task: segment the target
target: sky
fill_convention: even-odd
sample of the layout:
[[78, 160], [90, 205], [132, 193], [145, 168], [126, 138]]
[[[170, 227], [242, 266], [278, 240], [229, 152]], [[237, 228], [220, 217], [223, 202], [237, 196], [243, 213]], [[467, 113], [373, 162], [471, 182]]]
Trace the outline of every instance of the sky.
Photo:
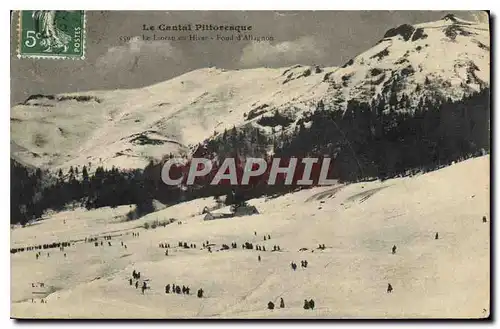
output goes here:
[[[438, 20], [450, 12], [468, 20], [484, 20], [488, 18], [483, 12], [461, 11], [304, 11], [298, 12], [281, 11], [87, 11], [86, 58], [82, 60], [18, 59], [16, 55], [17, 37], [17, 14], [13, 15], [11, 27], [11, 104], [23, 102], [29, 96], [35, 94], [53, 94], [71, 92], [136, 88], [157, 83], [199, 68], [214, 66], [227, 69], [239, 69], [259, 67], [286, 67], [296, 64], [330, 66], [340, 66], [353, 57], [375, 45], [388, 29], [404, 24], [413, 24]], [[143, 24], [157, 26], [161, 24], [173, 25], [186, 23], [249, 25], [253, 26], [250, 34], [254, 37], [272, 37], [272, 41], [181, 41], [177, 40], [143, 41], [142, 35], [180, 36], [190, 32], [157, 32], [143, 31]], [[229, 35], [233, 32], [191, 32], [215, 37], [219, 34]]]

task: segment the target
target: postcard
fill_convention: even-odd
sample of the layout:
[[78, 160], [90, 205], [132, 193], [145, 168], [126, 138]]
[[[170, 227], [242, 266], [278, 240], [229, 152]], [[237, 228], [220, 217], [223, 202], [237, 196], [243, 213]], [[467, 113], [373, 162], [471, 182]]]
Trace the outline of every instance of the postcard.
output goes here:
[[10, 133], [11, 207], [10, 211], [11, 317], [17, 319], [489, 319], [491, 310], [490, 123], [490, 19], [488, 11], [142, 11], [24, 10], [11, 12], [11, 88]]

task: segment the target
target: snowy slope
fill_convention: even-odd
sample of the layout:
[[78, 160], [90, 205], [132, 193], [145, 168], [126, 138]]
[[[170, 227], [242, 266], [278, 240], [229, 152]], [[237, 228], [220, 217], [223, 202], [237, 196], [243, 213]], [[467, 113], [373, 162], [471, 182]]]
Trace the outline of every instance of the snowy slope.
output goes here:
[[63, 95], [35, 96], [11, 109], [11, 139], [14, 145], [12, 154], [22, 161], [38, 166], [46, 166], [53, 169], [87, 165], [91, 162], [94, 168], [98, 165], [126, 168], [143, 168], [152, 157], [157, 159], [169, 154], [188, 151], [189, 145], [198, 143], [215, 134], [242, 124], [246, 121], [245, 114], [253, 110], [263, 112], [272, 111], [274, 107], [299, 99], [302, 95], [321, 92], [316, 86], [321, 83], [325, 72], [331, 72], [336, 68], [305, 67], [298, 65], [290, 68], [274, 69], [261, 68], [256, 69], [227, 71], [213, 68], [196, 70], [155, 85], [133, 90], [100, 91]]
[[[428, 174], [385, 181], [309, 189], [270, 200], [261, 199], [251, 200], [262, 214], [237, 218], [203, 221], [202, 208], [215, 202], [212, 198], [196, 200], [167, 208], [130, 223], [119, 220], [130, 209], [126, 206], [115, 209], [65, 211], [32, 226], [11, 230], [11, 246], [22, 246], [109, 234], [120, 235], [112, 238], [112, 246], [95, 247], [90, 243], [79, 242], [62, 252], [56, 249], [43, 251], [40, 259], [36, 260], [34, 251], [11, 255], [11, 316], [24, 318], [41, 317], [175, 318], [180, 317], [281, 318], [285, 317], [364, 318], [436, 318], [480, 318], [489, 316], [490, 285], [489, 156], [467, 160]], [[151, 288], [143, 295], [127, 282], [135, 268]], [[164, 294], [164, 286], [172, 283], [190, 286], [192, 295]], [[173, 217], [182, 222], [146, 231], [142, 227], [145, 221], [166, 220]], [[247, 241], [266, 247], [267, 252], [241, 249], [241, 244]], [[266, 310], [268, 300], [279, 304], [279, 297], [284, 297], [286, 309]], [[306, 259], [309, 268], [292, 271], [289, 264]], [[303, 310], [302, 305], [305, 298], [315, 300], [316, 310]], [[196, 249], [177, 248], [178, 241], [198, 244]], [[238, 243], [238, 249], [217, 251], [223, 243], [227, 244]], [[206, 239], [214, 244], [212, 254], [201, 246]], [[205, 297], [199, 300], [193, 293], [199, 288], [204, 288]], [[168, 257], [158, 243], [171, 243]], [[385, 293], [388, 282], [395, 288], [392, 294]], [[273, 245], [280, 245], [282, 252], [271, 252]], [[45, 283], [43, 290], [30, 284], [37, 282]], [[316, 249], [319, 244], [326, 244], [325, 251]], [[397, 245], [397, 254], [391, 254], [392, 245]], [[271, 234], [271, 240], [263, 241], [263, 235]], [[140, 237], [133, 237], [131, 232], [140, 232]], [[482, 216], [487, 216], [488, 223], [482, 223]], [[433, 239], [437, 231], [440, 239]], [[43, 297], [48, 303], [39, 303]], [[256, 261], [260, 253], [262, 262]]]
[[448, 14], [442, 20], [414, 25], [404, 25], [387, 31], [383, 39], [375, 46], [351, 60], [328, 77], [330, 87], [326, 99], [342, 105], [350, 99], [369, 100], [381, 94], [387, 95], [394, 90], [399, 98], [405, 93], [415, 103], [425, 96], [433, 98], [438, 97], [450, 98], [456, 100], [488, 86], [490, 81], [490, 60], [489, 25], [465, 21]]

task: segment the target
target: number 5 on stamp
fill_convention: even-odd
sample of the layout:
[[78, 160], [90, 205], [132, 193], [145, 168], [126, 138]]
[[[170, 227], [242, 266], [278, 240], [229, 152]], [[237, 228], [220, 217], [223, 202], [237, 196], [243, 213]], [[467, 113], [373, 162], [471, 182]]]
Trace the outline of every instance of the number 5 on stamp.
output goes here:
[[28, 10], [19, 12], [18, 58], [43, 58], [66, 59], [84, 59], [85, 51], [85, 11], [43, 10]]

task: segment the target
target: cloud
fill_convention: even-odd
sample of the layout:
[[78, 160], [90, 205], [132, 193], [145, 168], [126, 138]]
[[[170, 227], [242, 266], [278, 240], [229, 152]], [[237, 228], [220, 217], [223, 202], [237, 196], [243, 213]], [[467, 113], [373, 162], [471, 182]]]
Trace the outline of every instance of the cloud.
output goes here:
[[286, 41], [274, 44], [268, 41], [262, 42], [252, 42], [243, 49], [240, 59], [240, 64], [245, 67], [272, 65], [285, 65], [297, 63], [307, 63], [316, 61], [320, 59], [324, 56], [324, 52], [322, 48], [313, 37], [302, 37], [293, 41]]
[[[126, 70], [133, 71], [140, 65], [142, 70], [154, 65], [155, 64], [165, 63], [166, 60], [175, 60], [181, 58], [181, 51], [177, 49], [168, 41], [143, 41], [138, 37], [134, 37], [125, 44], [124, 45], [109, 48], [105, 54], [99, 57], [96, 61], [96, 66], [100, 71], [102, 73], [109, 73], [109, 71], [120, 70]], [[149, 67], [144, 67], [145, 64]]]
[[274, 12], [274, 15], [278, 17], [284, 17], [295, 16], [299, 14], [297, 13], [286, 13]]
[[471, 14], [474, 20], [478, 23], [488, 23], [489, 21], [489, 17], [487, 12], [485, 11], [478, 11]]

